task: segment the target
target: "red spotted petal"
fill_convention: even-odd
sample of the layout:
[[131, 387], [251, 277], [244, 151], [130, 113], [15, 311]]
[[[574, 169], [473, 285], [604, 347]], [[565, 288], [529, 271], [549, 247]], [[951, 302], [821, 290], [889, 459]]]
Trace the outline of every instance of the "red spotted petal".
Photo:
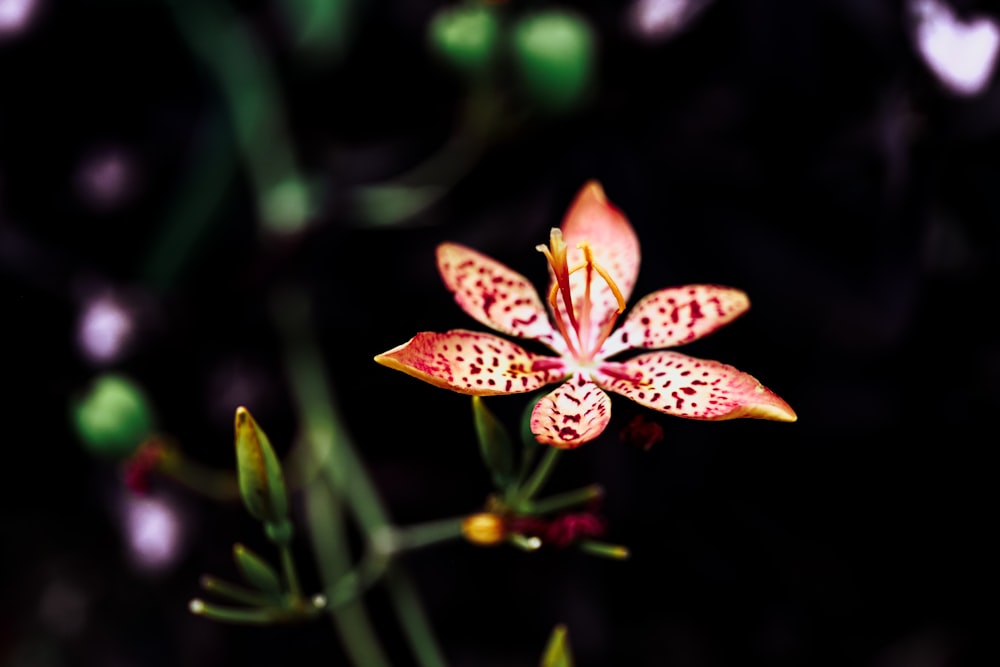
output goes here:
[[699, 359], [668, 350], [640, 355], [626, 362], [602, 364], [594, 378], [601, 387], [625, 396], [644, 406], [675, 416], [703, 420], [724, 420], [745, 417], [790, 422], [796, 421], [797, 416], [788, 404], [750, 375], [719, 362]]
[[[584, 253], [576, 246], [581, 242], [588, 242], [597, 263], [603, 267], [615, 281], [626, 301], [630, 296], [638, 274], [640, 262], [640, 248], [637, 236], [624, 214], [608, 201], [600, 184], [592, 180], [584, 186], [569, 209], [561, 227], [563, 237], [568, 246], [568, 261], [571, 268], [584, 262]], [[618, 309], [618, 301], [604, 280], [594, 273], [591, 285], [591, 340], [587, 341], [588, 348], [593, 345], [603, 326]], [[571, 275], [570, 281], [575, 309], [579, 314], [586, 283], [585, 271], [581, 270]]]
[[635, 305], [624, 322], [602, 346], [601, 355], [606, 357], [629, 348], [660, 348], [677, 346], [691, 342], [712, 332], [735, 319], [749, 308], [749, 300], [745, 293], [736, 289], [712, 285], [692, 285], [660, 290], [646, 296]]
[[406, 343], [375, 357], [375, 362], [401, 371], [437, 386], [461, 393], [483, 396], [527, 392], [535, 390], [547, 384], [563, 380], [567, 376], [561, 359], [534, 354], [507, 340], [491, 334], [459, 330], [443, 333], [421, 332]]
[[610, 397], [590, 380], [578, 374], [541, 399], [533, 410], [530, 422], [531, 431], [539, 442], [561, 448], [575, 448], [595, 438], [602, 433], [609, 421], [611, 408]]
[[540, 340], [560, 353], [566, 348], [563, 339], [553, 330], [546, 311], [535, 289], [526, 278], [491, 258], [459, 244], [443, 243], [437, 249], [438, 268], [447, 287], [454, 294], [455, 300], [465, 312], [480, 322], [498, 331], [515, 336]]

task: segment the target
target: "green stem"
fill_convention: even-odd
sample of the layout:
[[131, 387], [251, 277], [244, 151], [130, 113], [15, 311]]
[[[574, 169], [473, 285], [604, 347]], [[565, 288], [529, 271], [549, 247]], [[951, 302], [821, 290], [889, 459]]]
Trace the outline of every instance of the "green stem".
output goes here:
[[225, 193], [236, 174], [236, 159], [234, 146], [220, 115], [217, 111], [202, 121], [192, 155], [184, 162], [192, 167], [184, 173], [182, 183], [172, 201], [162, 227], [154, 238], [142, 267], [146, 278], [156, 289], [166, 291], [193, 258], [200, 242], [204, 240], [211, 229], [220, 219], [216, 214]]
[[163, 457], [156, 466], [156, 471], [189, 489], [213, 500], [221, 502], [231, 502], [239, 500], [240, 496], [237, 478], [232, 472], [216, 470], [201, 465], [186, 457], [176, 446], [169, 446]]
[[356, 667], [388, 667], [389, 663], [375, 633], [363, 602], [356, 595], [344, 600], [334, 600], [333, 582], [338, 582], [351, 573], [351, 562], [342, 501], [329, 485], [326, 478], [318, 477], [305, 487], [306, 514], [318, 569], [330, 598], [327, 609], [349, 660]]
[[[252, 186], [257, 196], [260, 219], [267, 230], [279, 232], [295, 232], [308, 222], [308, 204], [297, 194], [304, 187], [292, 146], [291, 135], [274, 67], [252, 31], [245, 25], [241, 15], [226, 2], [169, 0], [167, 4], [182, 36], [213, 79], [226, 106], [233, 128], [235, 143], [241, 154]], [[292, 206], [277, 206], [273, 204], [282, 187], [290, 184], [293, 189]]]
[[451, 518], [436, 521], [412, 525], [396, 529], [394, 536], [397, 551], [409, 551], [462, 537], [462, 526], [463, 518]]
[[[303, 419], [307, 445], [312, 455], [309, 464], [320, 470], [320, 476], [306, 488], [325, 488], [326, 500], [313, 498], [307, 504], [314, 512], [330, 511], [323, 503], [336, 502], [339, 508], [339, 493], [369, 540], [381, 530], [391, 529], [389, 515], [368, 473], [357, 454], [336, 410], [335, 398], [323, 370], [323, 363], [317, 342], [311, 332], [310, 305], [306, 296], [298, 290], [287, 290], [272, 299], [273, 317], [285, 339], [286, 361], [293, 393]], [[412, 588], [405, 583], [394, 585], [387, 579], [390, 601], [400, 618], [404, 633], [421, 667], [440, 667], [445, 663], [428, 622]], [[338, 555], [343, 555], [346, 543], [341, 515], [339, 535], [335, 535], [329, 526], [314, 520], [310, 531], [319, 562], [323, 562], [324, 555], [334, 551], [331, 546], [341, 545]], [[336, 573], [328, 566], [324, 579], [328, 591], [348, 572], [349, 566], [338, 567]], [[341, 608], [331, 606], [330, 613], [344, 622], [352, 620], [344, 616], [346, 611], [362, 609], [360, 600]], [[370, 628], [360, 627], [372, 647], [381, 649]], [[379, 663], [354, 660], [360, 667], [377, 667]], [[347, 627], [340, 625], [341, 635], [346, 641]], [[402, 571], [402, 563], [395, 563], [391, 569]]]
[[385, 583], [392, 603], [399, 618], [402, 629], [407, 638], [418, 664], [422, 667], [446, 667], [447, 664], [437, 643], [421, 603], [415, 586], [410, 577], [401, 564], [397, 562], [391, 566], [386, 576]]
[[551, 474], [562, 450], [552, 447], [548, 447], [538, 465], [532, 474], [522, 487], [517, 490], [511, 503], [516, 511], [522, 504], [531, 499], [543, 486]]
[[303, 599], [298, 577], [295, 567], [290, 545], [281, 545], [279, 549], [281, 563], [287, 586], [295, 604], [299, 604]]
[[567, 508], [585, 504], [603, 496], [603, 488], [597, 484], [558, 494], [536, 501], [523, 501], [516, 510], [531, 514], [550, 514]]

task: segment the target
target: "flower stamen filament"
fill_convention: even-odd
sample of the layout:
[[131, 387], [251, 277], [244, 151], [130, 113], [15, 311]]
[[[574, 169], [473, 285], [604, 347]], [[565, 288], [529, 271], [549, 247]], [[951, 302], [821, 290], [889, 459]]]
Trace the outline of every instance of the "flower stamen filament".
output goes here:
[[[614, 328], [617, 318], [626, 309], [625, 297], [607, 270], [596, 261], [588, 241], [582, 241], [576, 246], [584, 254], [584, 261], [571, 269], [567, 262], [567, 246], [560, 230], [555, 228], [551, 230], [549, 246], [539, 244], [536, 249], [544, 254], [551, 267], [554, 279], [548, 298], [558, 330], [566, 342], [569, 352], [579, 360], [584, 362], [592, 360]], [[600, 335], [592, 341], [592, 329], [595, 324], [592, 320], [593, 305], [591, 297], [591, 288], [593, 281], [593, 272], [597, 273], [611, 291], [617, 303], [617, 308], [602, 325]], [[582, 269], [586, 271], [583, 293], [578, 303], [574, 304], [570, 276]], [[562, 297], [563, 311], [559, 309], [560, 293]], [[576, 335], [571, 337], [570, 330]]]

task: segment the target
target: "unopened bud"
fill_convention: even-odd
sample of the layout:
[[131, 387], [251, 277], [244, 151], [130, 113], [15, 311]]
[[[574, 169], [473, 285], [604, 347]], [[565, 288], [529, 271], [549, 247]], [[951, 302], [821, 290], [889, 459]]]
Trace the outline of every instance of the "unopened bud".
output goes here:
[[498, 515], [490, 513], [478, 513], [465, 518], [462, 523], [462, 533], [469, 542], [482, 546], [494, 546], [502, 543], [506, 536], [506, 528], [504, 520]]
[[287, 517], [288, 503], [286, 491], [280, 464], [266, 435], [246, 408], [241, 406], [237, 409], [235, 419], [235, 442], [239, 487], [244, 504], [250, 514], [259, 520], [275, 524], [282, 524]]

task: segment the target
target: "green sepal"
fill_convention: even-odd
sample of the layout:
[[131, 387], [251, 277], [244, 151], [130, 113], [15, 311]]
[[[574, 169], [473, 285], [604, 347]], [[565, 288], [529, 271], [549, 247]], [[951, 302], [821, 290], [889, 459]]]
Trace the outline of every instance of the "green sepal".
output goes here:
[[505, 490], [512, 480], [514, 469], [513, 449], [511, 440], [504, 426], [486, 406], [482, 398], [478, 396], [472, 396], [474, 423], [483, 461], [492, 474], [493, 481], [496, 487], [501, 490]]
[[235, 441], [239, 487], [244, 504], [250, 514], [259, 520], [270, 523], [280, 523], [286, 520], [288, 511], [288, 500], [280, 463], [266, 435], [246, 408], [241, 406], [236, 410], [235, 425]]
[[560, 624], [555, 627], [551, 635], [540, 665], [540, 667], [573, 667], [574, 662], [568, 642], [568, 636], [567, 629], [565, 625]]
[[534, 13], [520, 20], [513, 29], [513, 51], [520, 79], [526, 93], [537, 106], [548, 112], [561, 113], [573, 110], [586, 100], [591, 91], [595, 65], [595, 40], [593, 30], [587, 21], [575, 13], [558, 8]]
[[474, 4], [468, 4], [443, 8], [436, 13], [429, 25], [429, 40], [432, 49], [450, 65], [469, 76], [478, 77], [487, 73], [495, 62], [498, 49], [500, 33], [500, 22], [496, 13], [492, 8]]
[[242, 576], [247, 583], [263, 593], [279, 597], [283, 592], [281, 581], [276, 571], [261, 557], [238, 542], [233, 548], [233, 554], [236, 565]]
[[269, 540], [279, 546], [286, 546], [290, 545], [293, 532], [293, 528], [291, 522], [286, 520], [275, 522], [265, 522], [264, 528], [265, 533]]
[[123, 376], [109, 373], [96, 378], [86, 393], [75, 400], [71, 406], [71, 418], [76, 431], [85, 448], [97, 456], [115, 459], [123, 459], [134, 453], [138, 448], [153, 432], [155, 426], [153, 412], [145, 393], [137, 384]]

